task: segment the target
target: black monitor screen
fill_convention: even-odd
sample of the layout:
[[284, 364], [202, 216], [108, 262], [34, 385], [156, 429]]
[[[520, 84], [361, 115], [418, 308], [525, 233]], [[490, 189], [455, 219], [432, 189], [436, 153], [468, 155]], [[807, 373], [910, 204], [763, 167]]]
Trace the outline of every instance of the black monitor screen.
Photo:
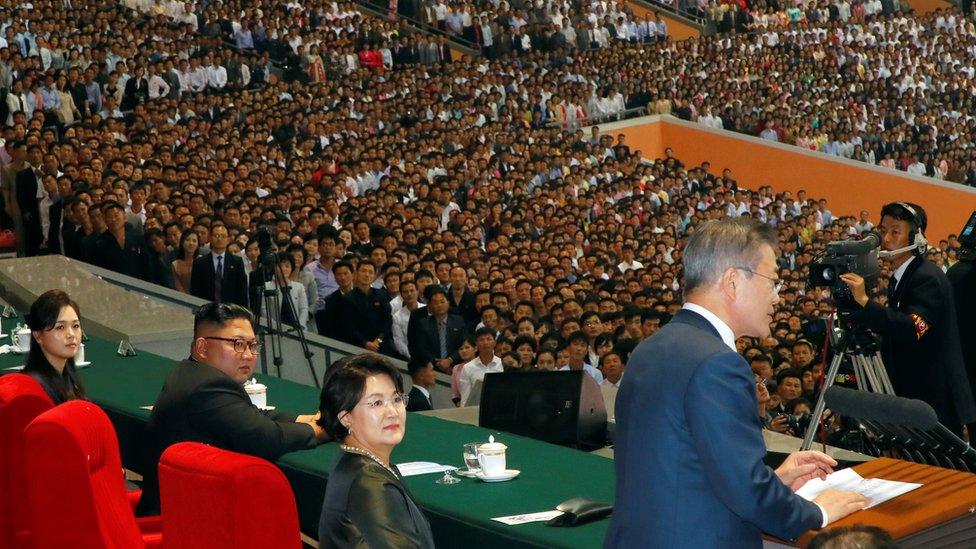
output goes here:
[[556, 444], [576, 444], [578, 435], [578, 419], [583, 371], [546, 371], [525, 373], [517, 372], [488, 373], [484, 379], [480, 405], [479, 426], [504, 431]]
[[976, 248], [976, 211], [974, 211], [963, 228], [958, 238], [959, 242], [964, 246], [970, 248]]

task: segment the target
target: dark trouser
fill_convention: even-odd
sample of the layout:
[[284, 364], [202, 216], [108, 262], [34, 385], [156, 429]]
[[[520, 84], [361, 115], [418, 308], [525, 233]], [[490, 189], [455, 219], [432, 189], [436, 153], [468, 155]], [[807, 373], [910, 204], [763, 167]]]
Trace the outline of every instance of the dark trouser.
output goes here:
[[328, 318], [324, 309], [316, 312], [314, 316], [315, 319], [316, 329], [319, 335], [330, 337], [330, 335], [328, 332]]

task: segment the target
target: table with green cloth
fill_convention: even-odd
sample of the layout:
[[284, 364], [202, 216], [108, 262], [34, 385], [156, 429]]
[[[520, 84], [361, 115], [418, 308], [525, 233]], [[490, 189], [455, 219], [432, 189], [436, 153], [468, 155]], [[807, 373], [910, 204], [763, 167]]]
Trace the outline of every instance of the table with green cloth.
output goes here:
[[[405, 438], [392, 454], [393, 463], [424, 461], [463, 466], [461, 450], [464, 443], [487, 441], [490, 434], [508, 446], [508, 468], [521, 470], [520, 476], [512, 481], [491, 484], [467, 478], [454, 485], [435, 484], [440, 474], [412, 476], [404, 480], [429, 519], [438, 547], [600, 547], [610, 519], [570, 528], [549, 527], [540, 522], [509, 526], [490, 518], [550, 510], [563, 501], [582, 496], [609, 503], [613, 501], [614, 483], [613, 462], [609, 459], [523, 437], [411, 413], [407, 421]], [[153, 404], [174, 361], [142, 352], [136, 356], [121, 357], [116, 354], [117, 343], [93, 338], [86, 343], [86, 357], [93, 365], [79, 370], [89, 398], [106, 410], [117, 430], [124, 466], [141, 474], [145, 470], [144, 445], [146, 425], [151, 412], [146, 408]], [[337, 443], [326, 443], [315, 449], [286, 454], [277, 463], [294, 489], [302, 531], [316, 539], [318, 522], [327, 476], [341, 451]], [[315, 413], [320, 394], [316, 388], [259, 374], [257, 378], [268, 387], [268, 405], [300, 413]], [[0, 356], [0, 373], [8, 373], [7, 367], [23, 364], [24, 355], [9, 353]], [[4, 327], [8, 333], [12, 322], [5, 319]]]

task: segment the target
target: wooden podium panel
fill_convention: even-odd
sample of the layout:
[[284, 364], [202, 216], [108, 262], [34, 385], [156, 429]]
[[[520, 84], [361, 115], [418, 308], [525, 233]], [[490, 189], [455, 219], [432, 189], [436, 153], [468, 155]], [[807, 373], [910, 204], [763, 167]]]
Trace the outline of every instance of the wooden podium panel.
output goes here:
[[[860, 511], [829, 525], [827, 529], [857, 525], [875, 526], [885, 529], [904, 547], [976, 547], [976, 475], [942, 468], [887, 458], [878, 458], [852, 468], [864, 478], [880, 478], [888, 480], [921, 483], [922, 487], [869, 509]], [[805, 547], [818, 532], [810, 531], [797, 541], [797, 546]]]

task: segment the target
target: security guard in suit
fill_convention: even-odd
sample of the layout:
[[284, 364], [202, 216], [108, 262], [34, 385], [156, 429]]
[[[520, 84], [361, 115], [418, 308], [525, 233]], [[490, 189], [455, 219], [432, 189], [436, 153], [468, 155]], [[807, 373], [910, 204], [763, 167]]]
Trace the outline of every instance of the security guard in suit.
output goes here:
[[887, 306], [872, 300], [867, 295], [863, 278], [852, 272], [840, 276], [849, 285], [855, 300], [862, 308], [857, 316], [864, 325], [882, 337], [882, 357], [897, 396], [922, 400], [933, 407], [941, 423], [958, 434], [962, 433], [962, 425], [976, 421], [976, 407], [963, 360], [952, 289], [946, 275], [935, 265], [924, 258], [927, 242], [924, 235], [928, 220], [924, 211], [919, 205], [903, 202], [894, 202], [883, 206], [878, 230], [882, 238], [882, 248], [888, 252], [894, 272], [889, 282]]

